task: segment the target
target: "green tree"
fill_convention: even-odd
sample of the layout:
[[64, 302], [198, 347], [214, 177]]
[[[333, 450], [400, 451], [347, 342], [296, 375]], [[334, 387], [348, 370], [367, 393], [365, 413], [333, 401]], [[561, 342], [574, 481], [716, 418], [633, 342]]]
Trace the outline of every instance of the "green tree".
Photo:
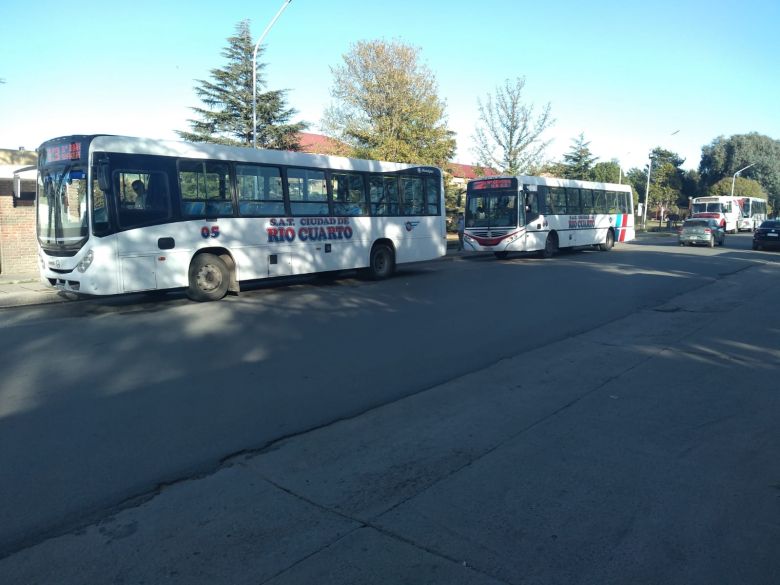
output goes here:
[[728, 138], [720, 136], [702, 148], [702, 156], [699, 168], [701, 176], [701, 190], [705, 191], [722, 179], [727, 178], [731, 179], [735, 172], [749, 165], [754, 165], [741, 173], [742, 177], [758, 181], [766, 192], [775, 208], [780, 204], [780, 141], [754, 132], [749, 134], [735, 135]]
[[[228, 38], [228, 46], [221, 54], [229, 61], [225, 67], [212, 69], [210, 73], [213, 81], [199, 80], [195, 90], [196, 95], [204, 102], [206, 108], [191, 108], [201, 119], [189, 121], [192, 131], [176, 131], [182, 139], [194, 142], [208, 142], [241, 146], [252, 146], [255, 133], [257, 145], [261, 148], [299, 150], [298, 134], [309, 126], [305, 122], [289, 123], [297, 111], [286, 106], [286, 90], [259, 92], [266, 85], [262, 74], [265, 64], [258, 62], [256, 80], [257, 93], [256, 100], [257, 125], [253, 132], [252, 100], [253, 96], [253, 77], [252, 72], [254, 47], [248, 19], [236, 25], [236, 34]], [[258, 58], [263, 52], [262, 47], [258, 52]]]
[[475, 145], [474, 151], [480, 164], [513, 175], [521, 174], [540, 164], [549, 141], [542, 141], [541, 136], [554, 122], [551, 116], [551, 107], [548, 102], [536, 117], [534, 111], [534, 106], [523, 102], [522, 95], [525, 85], [525, 78], [520, 77], [512, 81], [507, 79], [502, 86], [496, 87], [495, 96], [488, 94], [484, 102], [478, 100], [479, 121], [474, 136]]
[[595, 162], [599, 159], [591, 153], [589, 146], [590, 142], [585, 141], [584, 133], [581, 133], [578, 137], [574, 139], [571, 150], [563, 156], [565, 171], [565, 178], [581, 180], [591, 180], [591, 171]]
[[330, 69], [335, 79], [330, 93], [335, 102], [326, 109], [321, 125], [326, 134], [349, 145], [355, 157], [435, 165], [444, 167], [454, 154], [456, 146], [453, 133], [446, 127], [445, 104], [438, 96], [438, 88], [433, 73], [419, 61], [420, 49], [394, 41], [357, 41], [343, 57], [344, 64]]
[[592, 166], [591, 173], [590, 173], [592, 180], [600, 182], [614, 183], [618, 183], [622, 181], [621, 177], [622, 173], [620, 166], [617, 160], [613, 159], [612, 161], [606, 162], [599, 162]]
[[[650, 179], [649, 205], [647, 209], [648, 217], [659, 212], [662, 208], [667, 211], [676, 207], [687, 207], [687, 196], [683, 195], [686, 174], [680, 167], [686, 161], [677, 154], [656, 146], [652, 151], [650, 156], [652, 163]], [[631, 169], [626, 175], [627, 181], [639, 195], [639, 201], [646, 202], [647, 178], [647, 167], [643, 169]]]
[[733, 182], [733, 195], [740, 197], [755, 197], [766, 198], [767, 194], [759, 182], [755, 180], [745, 178], [738, 176], [735, 181], [733, 178], [723, 178], [708, 189], [708, 194], [712, 196], [730, 196], [732, 193], [732, 180]]

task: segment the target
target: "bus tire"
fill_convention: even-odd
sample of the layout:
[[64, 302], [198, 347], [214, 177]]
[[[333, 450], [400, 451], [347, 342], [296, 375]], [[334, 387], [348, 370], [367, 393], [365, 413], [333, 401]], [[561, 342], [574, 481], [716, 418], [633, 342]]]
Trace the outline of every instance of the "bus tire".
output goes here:
[[604, 243], [599, 244], [599, 251], [610, 251], [614, 245], [614, 233], [610, 228], [607, 232]]
[[558, 239], [556, 234], [551, 232], [547, 236], [545, 243], [545, 247], [539, 251], [539, 257], [544, 258], [549, 258], [553, 256], [558, 250]]
[[393, 250], [389, 245], [382, 243], [377, 243], [372, 248], [369, 261], [368, 274], [371, 279], [376, 280], [382, 280], [391, 276], [395, 269], [395, 263]]
[[222, 299], [227, 293], [230, 283], [230, 274], [226, 264], [220, 257], [209, 253], [203, 253], [195, 256], [191, 262], [188, 275], [189, 285], [186, 290], [187, 297], [198, 302], [214, 301]]
[[505, 259], [509, 256], [507, 251], [496, 251], [498, 252], [494, 252], [495, 257], [498, 259]]

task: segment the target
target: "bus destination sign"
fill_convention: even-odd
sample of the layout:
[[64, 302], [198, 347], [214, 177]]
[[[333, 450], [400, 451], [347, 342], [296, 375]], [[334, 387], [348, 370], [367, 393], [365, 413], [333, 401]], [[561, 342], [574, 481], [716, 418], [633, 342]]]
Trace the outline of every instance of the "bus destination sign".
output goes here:
[[502, 189], [512, 188], [512, 179], [506, 178], [508, 179], [488, 179], [475, 181], [470, 184], [473, 190]]
[[46, 161], [49, 163], [55, 162], [79, 160], [81, 157], [81, 142], [73, 142], [69, 143], [45, 147]]

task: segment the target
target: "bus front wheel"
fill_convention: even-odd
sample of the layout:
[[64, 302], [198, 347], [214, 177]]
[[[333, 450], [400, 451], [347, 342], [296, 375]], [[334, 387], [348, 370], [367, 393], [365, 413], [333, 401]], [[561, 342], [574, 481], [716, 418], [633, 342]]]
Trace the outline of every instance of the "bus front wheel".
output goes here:
[[368, 270], [369, 276], [375, 280], [382, 280], [391, 276], [394, 271], [395, 264], [393, 251], [389, 245], [380, 243], [375, 245], [371, 251]]
[[226, 264], [220, 257], [209, 253], [202, 253], [193, 258], [189, 270], [189, 285], [185, 292], [189, 299], [200, 302], [220, 300], [226, 295], [230, 281], [230, 275]]

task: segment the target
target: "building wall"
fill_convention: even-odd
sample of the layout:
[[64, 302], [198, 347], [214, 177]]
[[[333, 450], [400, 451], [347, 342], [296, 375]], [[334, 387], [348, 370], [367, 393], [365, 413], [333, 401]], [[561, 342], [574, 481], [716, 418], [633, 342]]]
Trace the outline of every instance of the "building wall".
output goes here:
[[[5, 275], [18, 276], [37, 275], [37, 269], [34, 202], [30, 200], [20, 200], [13, 197], [13, 173], [22, 168], [34, 166], [37, 160], [35, 151], [0, 149], [0, 274]], [[23, 192], [35, 193], [35, 179], [32, 180], [22, 180], [21, 188]]]
[[14, 203], [12, 180], [0, 179], [0, 274], [5, 275], [24, 276], [37, 274], [35, 223], [35, 209], [32, 201], [16, 201], [16, 207]]

